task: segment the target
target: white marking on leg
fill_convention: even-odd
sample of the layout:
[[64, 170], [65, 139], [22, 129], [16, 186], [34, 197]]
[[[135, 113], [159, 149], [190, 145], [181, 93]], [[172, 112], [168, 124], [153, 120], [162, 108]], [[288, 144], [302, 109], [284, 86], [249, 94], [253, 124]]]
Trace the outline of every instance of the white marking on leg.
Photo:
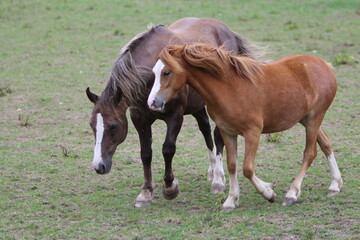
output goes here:
[[165, 186], [165, 182], [164, 185], [164, 191], [168, 194], [170, 194], [174, 192], [178, 187], [179, 183], [177, 179], [175, 177], [172, 183], [171, 187], [166, 188]]
[[230, 175], [229, 179], [229, 183], [230, 187], [229, 194], [224, 204], [223, 205], [223, 209], [227, 210], [228, 209], [233, 209], [238, 205], [239, 201], [240, 191], [238, 183], [237, 174], [232, 174], [234, 175]]
[[102, 113], [97, 113], [96, 116], [97, 121], [96, 126], [96, 143], [94, 149], [94, 158], [92, 164], [94, 169], [98, 169], [100, 163], [103, 163], [101, 148], [102, 141], [104, 132], [104, 127], [103, 118], [101, 114]]
[[330, 167], [331, 179], [331, 184], [328, 190], [334, 192], [340, 192], [341, 187], [343, 182], [341, 176], [336, 160], [333, 151], [327, 158]]
[[154, 84], [149, 95], [147, 103], [150, 109], [151, 107], [152, 109], [152, 105], [158, 92], [160, 88], [160, 77], [161, 71], [164, 67], [165, 66], [161, 60], [158, 60], [154, 67], [153, 67], [152, 71], [153, 71], [155, 75], [155, 79]]
[[286, 199], [292, 199], [295, 203], [300, 196], [301, 194], [301, 186], [303, 179], [305, 175], [297, 175], [295, 179], [285, 197], [285, 202], [284, 200], [283, 205], [285, 205], [287, 204]]
[[138, 196], [136, 199], [136, 202], [135, 207], [143, 207], [147, 206], [151, 204], [153, 199], [153, 193], [148, 189], [143, 189], [143, 190]]
[[208, 150], [208, 158], [209, 162], [208, 175], [208, 180], [211, 181], [214, 179], [214, 171], [216, 164], [216, 157], [214, 153], [215, 152], [209, 149]]
[[251, 181], [257, 190], [265, 199], [269, 200], [275, 197], [275, 194], [272, 188], [272, 184], [270, 183], [265, 182], [260, 179], [254, 175], [251, 180]]
[[217, 176], [215, 177], [220, 179], [220, 180], [224, 185], [225, 187], [226, 181], [224, 171], [222, 159], [222, 156], [220, 152], [217, 156], [216, 154], [216, 166], [214, 170], [214, 176]]
[[216, 154], [216, 147], [214, 147], [213, 151], [208, 150], [208, 153], [210, 164], [208, 172], [208, 179], [213, 181], [212, 182], [211, 187], [211, 192], [213, 193], [217, 193], [224, 192], [225, 188], [226, 181], [225, 178], [221, 154], [217, 155]]

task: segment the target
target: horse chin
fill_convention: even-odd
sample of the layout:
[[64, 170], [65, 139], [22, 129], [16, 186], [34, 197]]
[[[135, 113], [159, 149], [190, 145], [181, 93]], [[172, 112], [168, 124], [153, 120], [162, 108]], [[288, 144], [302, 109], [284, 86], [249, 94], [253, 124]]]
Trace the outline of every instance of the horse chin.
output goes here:
[[151, 107], [150, 110], [157, 112], [165, 112], [165, 107], [163, 106], [159, 108], [157, 108]]

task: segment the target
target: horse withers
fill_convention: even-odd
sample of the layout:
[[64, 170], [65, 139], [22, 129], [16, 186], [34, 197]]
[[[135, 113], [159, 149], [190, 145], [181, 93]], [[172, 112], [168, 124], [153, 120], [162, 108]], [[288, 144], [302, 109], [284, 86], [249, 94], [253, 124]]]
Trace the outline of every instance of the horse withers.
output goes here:
[[254, 174], [254, 162], [260, 139], [261, 133], [272, 133], [286, 130], [299, 122], [305, 127], [306, 135], [306, 145], [300, 170], [285, 197], [284, 205], [294, 205], [300, 195], [302, 182], [308, 168], [317, 154], [316, 141], [320, 146], [330, 164], [331, 183], [329, 190], [331, 194], [340, 192], [342, 180], [333, 152], [328, 135], [324, 131], [321, 126], [326, 112], [334, 99], [337, 87], [336, 80], [332, 67], [321, 59], [311, 56], [297, 55], [289, 56], [268, 64], [263, 64], [250, 58], [232, 56], [229, 51], [206, 44], [194, 44], [190, 45], [169, 46], [160, 53], [159, 59], [153, 69], [156, 79], [148, 101], [149, 108], [160, 111], [180, 88], [189, 83], [205, 100], [209, 115], [220, 129], [225, 145], [227, 153], [227, 162], [230, 179], [230, 188], [228, 197], [223, 205], [224, 209], [234, 209], [239, 202], [239, 189], [237, 177], [237, 136], [242, 135], [245, 140], [245, 153], [243, 165], [243, 173], [251, 182], [262, 196], [270, 202], [274, 202], [276, 196], [272, 188], [272, 184], [263, 181]]
[[191, 114], [196, 120], [205, 140], [209, 160], [208, 177], [211, 181], [211, 192], [216, 193], [225, 191], [225, 179], [222, 162], [223, 143], [218, 128], [214, 131], [215, 147], [211, 135], [211, 130], [204, 100], [189, 86], [184, 86], [161, 112], [152, 111], [147, 106], [146, 101], [154, 81], [154, 76], [151, 70], [154, 65], [161, 50], [168, 45], [200, 42], [209, 43], [215, 46], [223, 45], [235, 55], [253, 56], [253, 52], [250, 50], [249, 43], [222, 23], [213, 19], [185, 18], [177, 21], [167, 27], [160, 25], [154, 26], [147, 31], [138, 35], [122, 48], [120, 55], [112, 69], [110, 77], [105, 89], [100, 96], [92, 93], [88, 88], [86, 92], [90, 101], [94, 103], [90, 124], [94, 132], [95, 140], [93, 167], [97, 173], [102, 174], [110, 172], [112, 161], [112, 157], [118, 145], [122, 143], [126, 137], [128, 125], [126, 113], [129, 108], [131, 119], [138, 133], [141, 147], [140, 153], [143, 166], [144, 180], [141, 193], [136, 199], [135, 207], [147, 206], [152, 203], [154, 186], [151, 167], [152, 157], [152, 131], [151, 127], [155, 120], [160, 119], [166, 122], [167, 128], [165, 140], [162, 149], [163, 156], [165, 161], [165, 171], [163, 185], [163, 196], [167, 199], [174, 199], [178, 193], [178, 182], [175, 178], [172, 168], [172, 162], [176, 149], [176, 140], [182, 125], [184, 115]]

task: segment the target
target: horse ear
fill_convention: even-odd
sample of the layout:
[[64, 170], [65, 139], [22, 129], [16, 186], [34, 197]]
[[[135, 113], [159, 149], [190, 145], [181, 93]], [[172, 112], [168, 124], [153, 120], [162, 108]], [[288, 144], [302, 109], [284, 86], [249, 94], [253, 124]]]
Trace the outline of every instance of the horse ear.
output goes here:
[[113, 98], [113, 100], [116, 106], [117, 105], [118, 105], [122, 99], [122, 95], [123, 95], [121, 88], [117, 86], [117, 89], [115, 94]]
[[86, 90], [86, 93], [90, 101], [95, 104], [98, 102], [99, 98], [99, 96], [91, 92], [89, 86]]

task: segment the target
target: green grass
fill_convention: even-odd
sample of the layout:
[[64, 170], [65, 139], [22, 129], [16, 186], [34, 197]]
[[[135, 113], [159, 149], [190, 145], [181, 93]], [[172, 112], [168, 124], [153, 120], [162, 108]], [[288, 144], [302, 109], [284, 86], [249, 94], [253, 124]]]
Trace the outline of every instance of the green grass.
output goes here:
[[[1, 0], [0, 6], [0, 239], [360, 239], [359, 167], [360, 151], [360, 85], [359, 72], [360, 4], [356, 0], [342, 1], [214, 1], [141, 1], [137, 0], [107, 1], [80, 0], [76, 1], [39, 1]], [[161, 147], [165, 132], [165, 123], [156, 121], [153, 128], [153, 174], [157, 185], [154, 204], [144, 209], [134, 209], [135, 198], [140, 193], [143, 180], [137, 133], [130, 122], [128, 138], [117, 150], [110, 175], [101, 176], [92, 171], [93, 137], [88, 122], [92, 107], [85, 94], [85, 90], [89, 85], [97, 94], [105, 87], [112, 65], [121, 48], [138, 33], [144, 31], [148, 24], [169, 24], [185, 16], [209, 17], [219, 19], [246, 38], [268, 47], [268, 60], [292, 54], [311, 54], [333, 63], [338, 79], [338, 94], [322, 125], [330, 135], [344, 182], [343, 192], [333, 197], [327, 196], [327, 188], [330, 182], [327, 161], [320, 152], [304, 180], [302, 194], [297, 205], [285, 208], [281, 205], [283, 198], [299, 168], [304, 144], [304, 130], [299, 125], [284, 133], [275, 142], [267, 141], [263, 135], [256, 161], [257, 176], [275, 184], [277, 202], [269, 205], [239, 172], [241, 193], [240, 206], [232, 212], [222, 212], [221, 207], [227, 194], [211, 195], [210, 184], [206, 179], [207, 164], [205, 144], [193, 118], [187, 116], [179, 137], [174, 162], [175, 173], [180, 183], [180, 195], [171, 202], [161, 197], [161, 181], [164, 170]], [[243, 140], [239, 139], [239, 163], [243, 155]]]

